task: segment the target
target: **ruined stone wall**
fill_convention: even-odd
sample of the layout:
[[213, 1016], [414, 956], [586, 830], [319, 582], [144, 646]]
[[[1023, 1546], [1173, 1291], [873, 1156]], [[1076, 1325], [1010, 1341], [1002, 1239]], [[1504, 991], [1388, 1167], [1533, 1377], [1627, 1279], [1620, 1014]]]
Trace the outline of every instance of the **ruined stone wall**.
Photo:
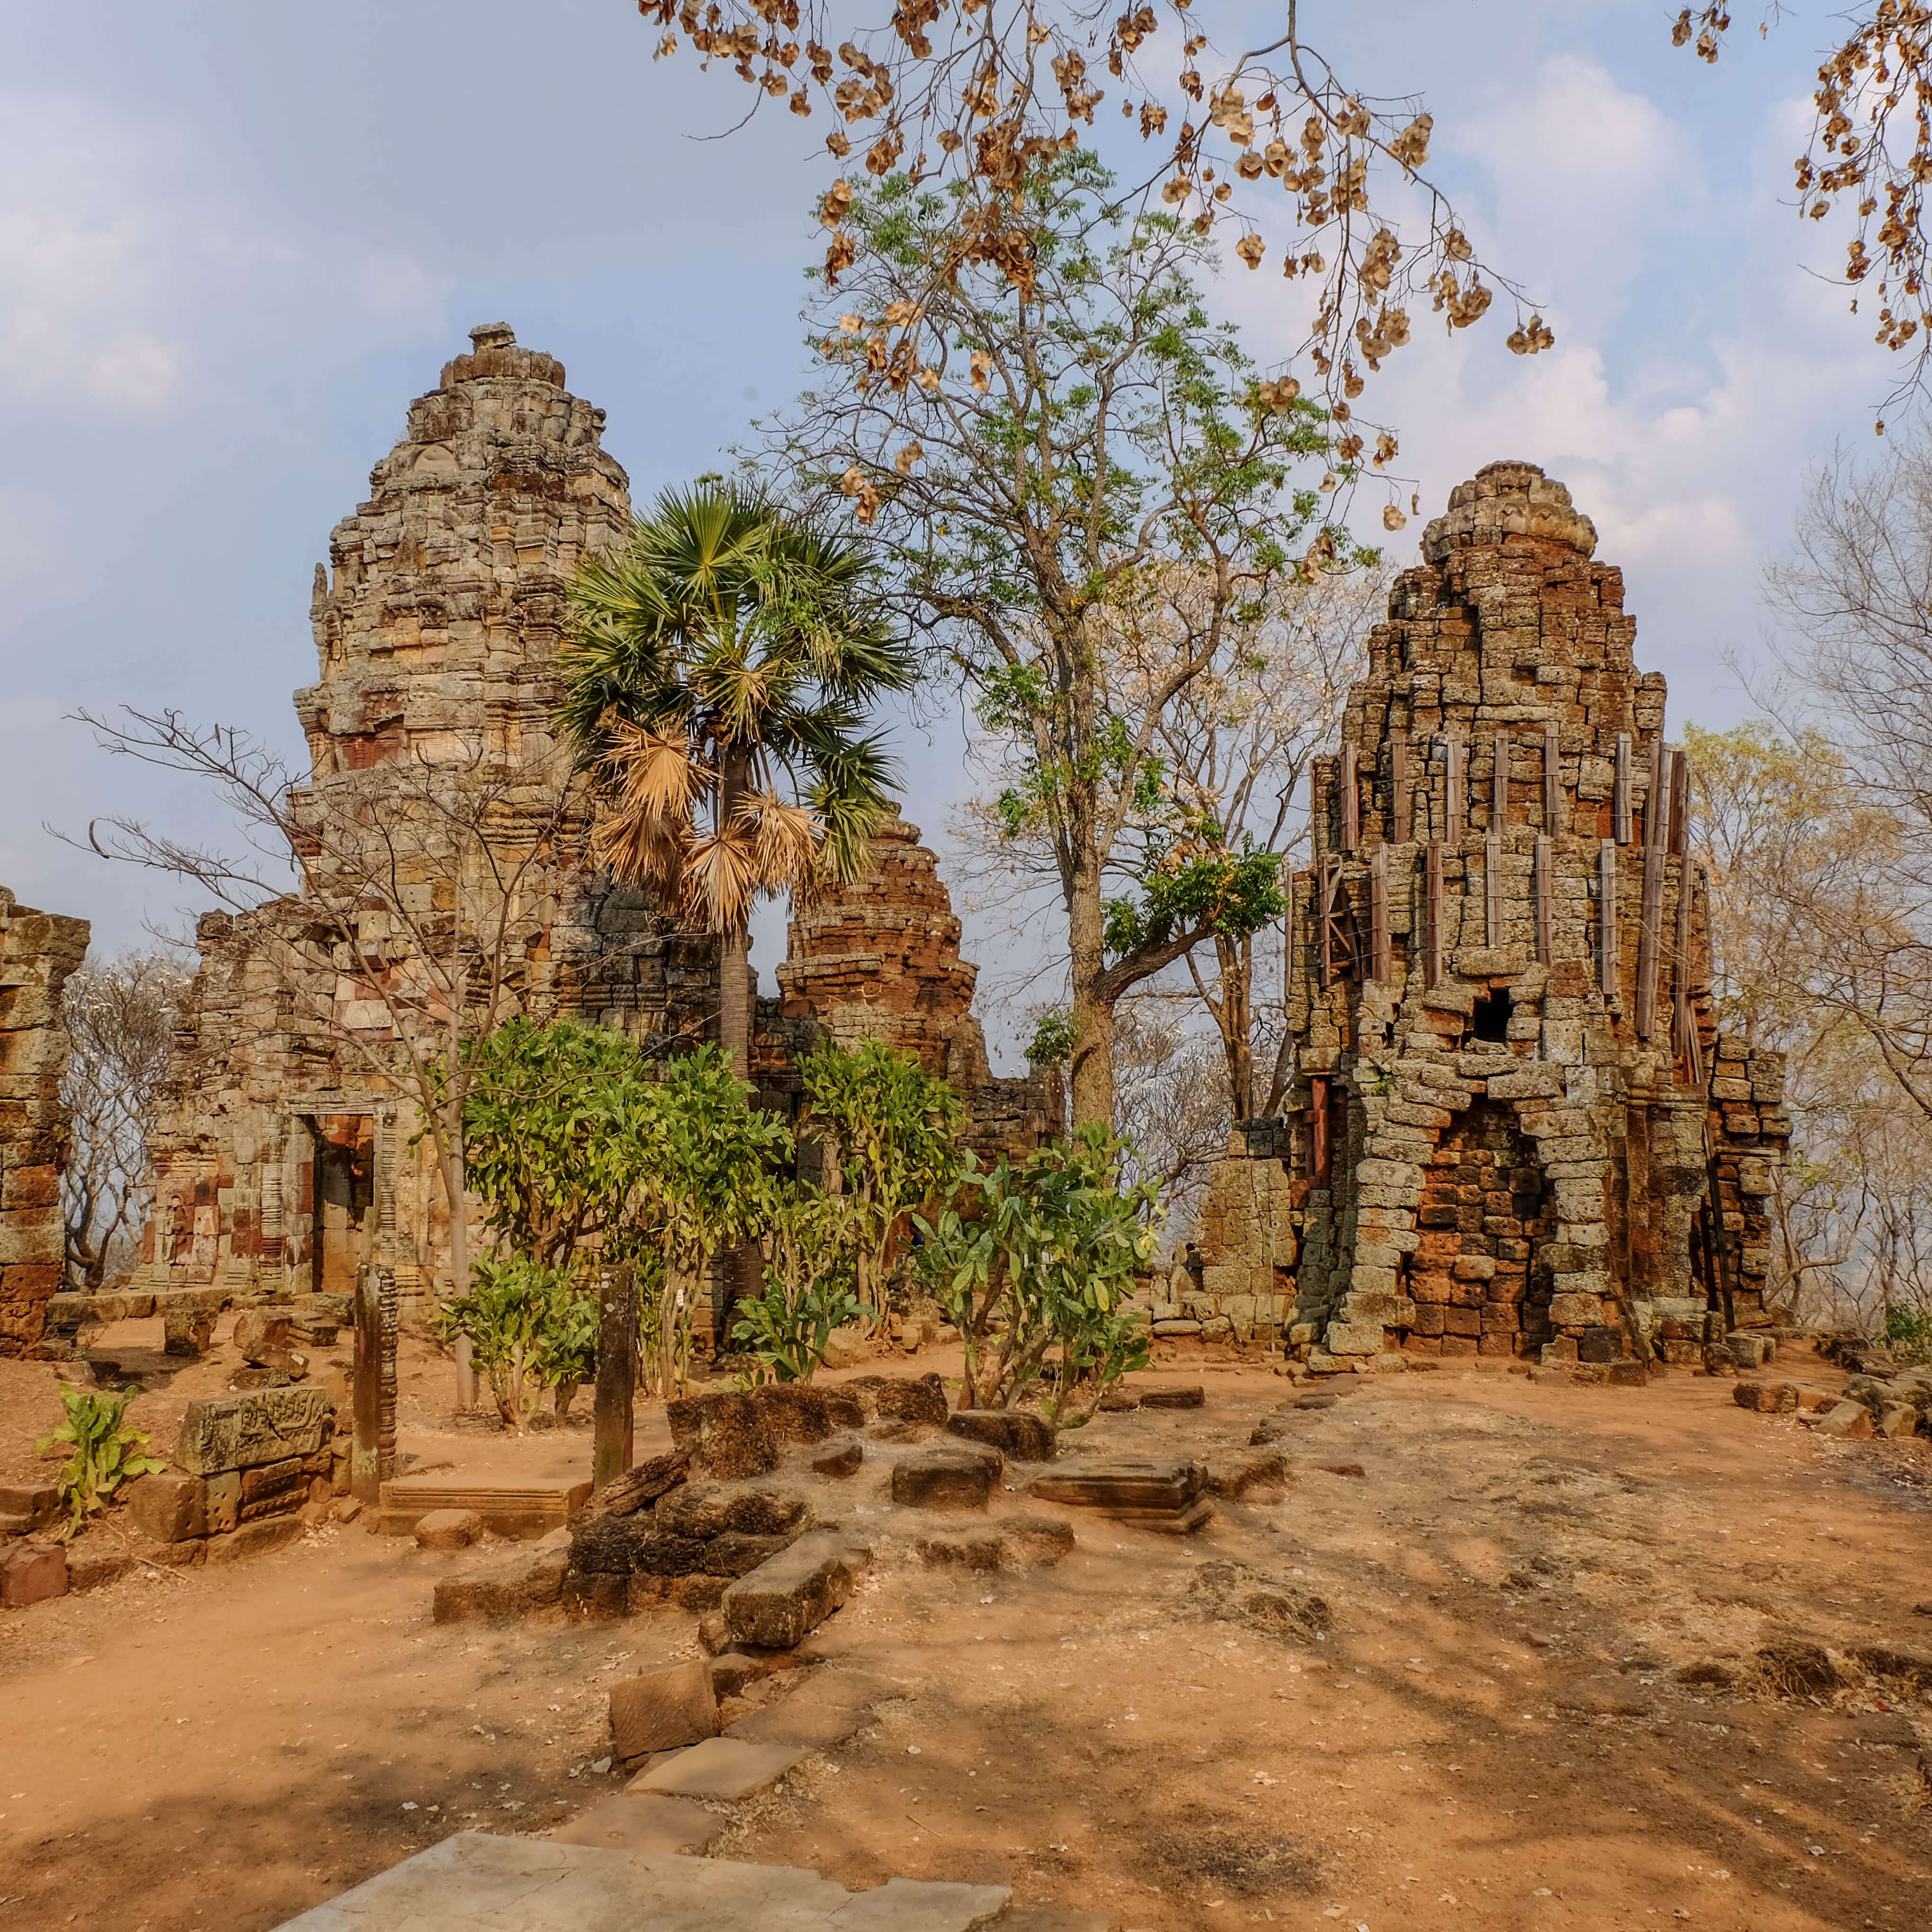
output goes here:
[[[339, 1281], [380, 1246], [405, 1295], [419, 1291], [447, 1251], [448, 1211], [413, 1106], [385, 1072], [397, 1051], [383, 992], [363, 968], [406, 986], [424, 946], [479, 940], [507, 910], [512, 1010], [608, 1024], [641, 1036], [716, 1030], [716, 949], [588, 867], [584, 812], [556, 817], [568, 761], [551, 728], [569, 580], [583, 557], [620, 546], [632, 526], [626, 473], [601, 446], [604, 412], [566, 390], [562, 368], [496, 325], [472, 332], [473, 351], [447, 364], [438, 387], [411, 404], [405, 436], [371, 472], [371, 498], [335, 528], [310, 609], [320, 674], [294, 700], [309, 746], [312, 776], [296, 808], [316, 834], [304, 890], [242, 917], [208, 914], [197, 931], [202, 964], [180, 1020], [170, 1100], [154, 1144], [157, 1189], [137, 1288], [304, 1291]], [[355, 884], [353, 872], [321, 829], [346, 819], [391, 833], [396, 850], [394, 901], [408, 910], [407, 928], [380, 908], [358, 915], [352, 950], [325, 915]], [[494, 801], [482, 839], [462, 836], [464, 800]], [[540, 860], [522, 870], [507, 909], [497, 879], [535, 844]]]
[[1684, 837], [1688, 772], [1664, 740], [1664, 680], [1638, 670], [1619, 572], [1592, 559], [1596, 533], [1562, 488], [1530, 464], [1494, 464], [1457, 490], [1424, 538], [1424, 563], [1400, 578], [1345, 715], [1340, 755], [1316, 762], [1312, 795], [1315, 866], [1294, 882], [1287, 990], [1298, 1074], [1276, 1162], [1300, 1246], [1294, 1337], [1320, 1354], [1354, 1360], [1390, 1354], [1538, 1355], [1545, 1360], [1613, 1360], [1628, 1348], [1688, 1359], [1712, 1328], [1762, 1324], [1768, 1248], [1766, 1198], [1787, 1134], [1780, 1060], [1719, 1040], [1711, 1016], [1706, 885]]
[[[1060, 1112], [1052, 1076], [1003, 1079], [992, 1073], [982, 1026], [970, 1012], [978, 969], [958, 956], [962, 928], [932, 852], [919, 843], [919, 828], [896, 818], [884, 821], [872, 838], [873, 866], [865, 875], [797, 910], [789, 927], [787, 958], [776, 971], [782, 998], [779, 1013], [760, 1022], [776, 1036], [779, 1021], [795, 1029], [810, 1022], [842, 1045], [875, 1037], [917, 1059], [926, 1071], [946, 1077], [968, 1108], [967, 1144], [986, 1162], [1036, 1148], [1058, 1130]], [[786, 1051], [809, 1050], [809, 1036], [794, 1034]], [[778, 1054], [770, 1055], [775, 1084], [785, 1077]]]
[[59, 1094], [70, 1051], [62, 1006], [64, 983], [82, 962], [89, 938], [88, 922], [22, 908], [9, 891], [0, 887], [0, 1354], [31, 1357], [42, 1342], [47, 1302], [58, 1292], [64, 1274], [64, 1240], [61, 1198], [62, 1175], [68, 1152], [70, 1122]]

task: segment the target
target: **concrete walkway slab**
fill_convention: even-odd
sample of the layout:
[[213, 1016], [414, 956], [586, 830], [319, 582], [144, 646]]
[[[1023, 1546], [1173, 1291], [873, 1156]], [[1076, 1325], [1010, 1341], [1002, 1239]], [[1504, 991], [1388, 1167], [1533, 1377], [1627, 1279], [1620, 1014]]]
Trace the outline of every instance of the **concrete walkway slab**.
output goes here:
[[279, 1932], [965, 1932], [996, 1922], [1010, 1898], [1006, 1888], [893, 1880], [874, 1892], [854, 1893], [811, 1870], [686, 1857], [632, 1853], [543, 1840], [460, 1833], [350, 1892], [284, 1924]]
[[776, 1781], [808, 1754], [806, 1747], [793, 1744], [746, 1742], [727, 1737], [705, 1739], [639, 1774], [626, 1789], [630, 1792], [656, 1793], [724, 1802], [740, 1799]]

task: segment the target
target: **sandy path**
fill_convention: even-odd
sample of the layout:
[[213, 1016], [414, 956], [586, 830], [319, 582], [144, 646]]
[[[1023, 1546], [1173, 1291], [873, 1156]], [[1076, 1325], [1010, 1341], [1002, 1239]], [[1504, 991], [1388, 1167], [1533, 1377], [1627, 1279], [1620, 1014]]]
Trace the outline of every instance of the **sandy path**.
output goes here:
[[[866, 1731], [743, 1813], [718, 1852], [817, 1867], [851, 1885], [905, 1874], [1009, 1882], [1024, 1900], [1102, 1906], [1125, 1927], [1591, 1928], [1690, 1922], [1759, 1931], [1924, 1924], [1932, 1831], [1918, 1757], [1872, 1685], [1814, 1705], [1672, 1681], [1678, 1665], [1784, 1639], [1932, 1650], [1932, 1444], [1835, 1444], [1732, 1405], [1727, 1385], [1686, 1376], [1636, 1396], [1475, 1373], [1378, 1379], [1331, 1408], [1292, 1414], [1288, 1501], [1232, 1508], [1203, 1535], [1181, 1542], [1076, 1519], [1081, 1546], [1058, 1570], [986, 1576], [918, 1567], [872, 1465], [841, 1492], [840, 1514], [878, 1543], [875, 1572], [827, 1634], [903, 1691]], [[269, 1926], [450, 1829], [542, 1830], [612, 1788], [584, 1767], [604, 1748], [604, 1685], [691, 1648], [688, 1618], [481, 1634], [428, 1624], [429, 1584], [447, 1562], [350, 1528], [232, 1570], [136, 1578], [0, 1623], [0, 1928], [100, 1922], [134, 1928]], [[1288, 1391], [1263, 1372], [1208, 1373], [1207, 1409], [1102, 1418], [1090, 1449], [1210, 1450], [1238, 1442]], [[1234, 1561], [1328, 1604], [1325, 1641], [1281, 1637], [1217, 1616], [1193, 1580], [1203, 1565]], [[1632, 1714], [1582, 1716], [1562, 1708], [1580, 1682], [1618, 1690]], [[550, 1456], [578, 1446], [555, 1436], [524, 1447]]]

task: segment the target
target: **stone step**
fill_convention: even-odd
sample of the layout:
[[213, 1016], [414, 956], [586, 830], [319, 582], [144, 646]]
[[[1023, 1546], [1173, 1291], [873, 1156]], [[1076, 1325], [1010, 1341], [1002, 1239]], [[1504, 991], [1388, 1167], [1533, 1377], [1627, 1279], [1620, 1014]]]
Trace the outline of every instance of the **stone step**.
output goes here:
[[1187, 1509], [1205, 1490], [1208, 1473], [1204, 1463], [1192, 1460], [1122, 1458], [1083, 1459], [1076, 1465], [1068, 1465], [1034, 1478], [1028, 1486], [1030, 1495], [1044, 1502], [1110, 1510], [1154, 1511], [1177, 1514]]
[[398, 1478], [382, 1485], [377, 1532], [386, 1534], [411, 1534], [421, 1519], [434, 1510], [472, 1510], [482, 1518], [484, 1528], [497, 1536], [534, 1538], [568, 1525], [582, 1510], [591, 1496], [591, 1480], [512, 1478], [482, 1480], [454, 1474]]
[[1011, 1900], [1007, 1888], [894, 1878], [874, 1889], [854, 1892], [811, 1870], [462, 1832], [448, 1838], [348, 1892], [286, 1922], [278, 1932], [424, 1932], [431, 1927], [489, 1928], [489, 1932], [967, 1932], [1000, 1923]]

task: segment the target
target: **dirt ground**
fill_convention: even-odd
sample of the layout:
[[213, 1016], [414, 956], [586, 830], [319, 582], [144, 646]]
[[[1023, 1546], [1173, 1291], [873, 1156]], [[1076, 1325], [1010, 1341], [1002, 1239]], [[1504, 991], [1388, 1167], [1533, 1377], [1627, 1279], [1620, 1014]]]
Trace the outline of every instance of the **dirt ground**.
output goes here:
[[[1336, 1406], [1286, 1414], [1287, 1499], [1229, 1505], [1196, 1537], [1171, 1539], [1069, 1511], [1079, 1544], [1060, 1567], [1010, 1574], [925, 1569], [883, 1490], [883, 1444], [849, 1482], [814, 1487], [814, 1504], [874, 1544], [873, 1570], [823, 1636], [900, 1691], [850, 1743], [811, 1758], [778, 1790], [741, 1808], [713, 1855], [809, 1865], [854, 1886], [904, 1875], [1009, 1883], [1022, 1902], [1078, 1904], [1151, 1932], [1248, 1923], [1354, 1928], [1584, 1928], [1688, 1922], [1747, 1932], [1926, 1925], [1932, 1884], [1932, 1799], [1912, 1727], [1932, 1725], [1932, 1694], [1882, 1678], [1814, 1697], [1676, 1679], [1678, 1669], [1787, 1641], [1931, 1652], [1932, 1442], [1834, 1442], [1732, 1404], [1729, 1384], [1682, 1374], [1642, 1392], [1576, 1388], [1470, 1366], [1468, 1371], [1363, 1379]], [[434, 1627], [430, 1590], [451, 1562], [355, 1526], [324, 1528], [290, 1551], [220, 1570], [152, 1571], [0, 1620], [0, 1927], [267, 1928], [457, 1828], [541, 1833], [610, 1793], [604, 1694], [611, 1680], [695, 1652], [692, 1618], [676, 1613], [604, 1626]], [[1192, 1362], [1164, 1372], [1206, 1384], [1205, 1408], [1102, 1416], [1064, 1453], [1220, 1453], [1296, 1393], [1268, 1370]], [[588, 1451], [577, 1430], [512, 1442], [456, 1427], [442, 1402], [447, 1365], [406, 1351], [403, 1442], [421, 1462], [565, 1471]], [[50, 1370], [0, 1364], [1, 1469], [54, 1414]], [[224, 1375], [211, 1364], [141, 1399], [163, 1444], [190, 1380]], [[1248, 1617], [1249, 1571], [1264, 1578], [1278, 1613]], [[1806, 1356], [1777, 1370], [1841, 1380]], [[639, 1454], [665, 1439], [647, 1413]]]

